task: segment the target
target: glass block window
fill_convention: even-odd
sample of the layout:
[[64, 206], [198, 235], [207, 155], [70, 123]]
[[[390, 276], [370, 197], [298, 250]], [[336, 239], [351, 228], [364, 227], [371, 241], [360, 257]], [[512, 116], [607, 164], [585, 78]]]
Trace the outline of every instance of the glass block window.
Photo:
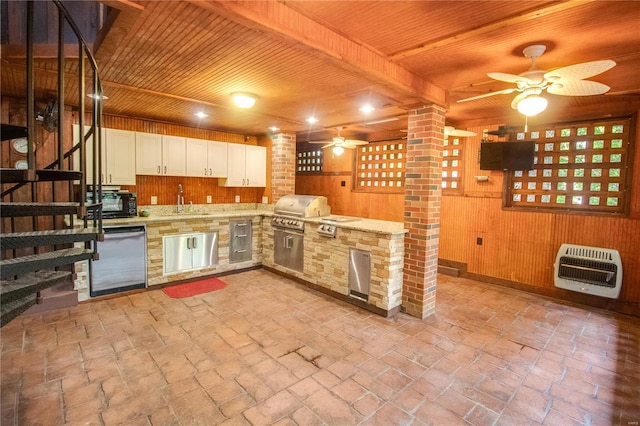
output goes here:
[[317, 174], [322, 173], [323, 167], [323, 153], [322, 149], [308, 149], [306, 150], [301, 150], [297, 152], [297, 165], [296, 174]]
[[406, 166], [406, 147], [403, 140], [379, 142], [356, 147], [356, 166], [355, 191], [372, 192], [391, 192], [398, 193], [404, 191], [404, 182]]
[[518, 171], [507, 173], [507, 192], [505, 200], [507, 207], [539, 208], [569, 211], [609, 213], [624, 213], [629, 201], [626, 187], [631, 165], [630, 149], [631, 121], [628, 117], [587, 123], [579, 123], [543, 126], [531, 130], [531, 134], [524, 134], [523, 139], [534, 140], [537, 145], [534, 169], [526, 172]]
[[462, 139], [454, 137], [449, 137], [444, 139], [442, 155], [442, 189], [444, 194], [462, 193], [463, 150]]

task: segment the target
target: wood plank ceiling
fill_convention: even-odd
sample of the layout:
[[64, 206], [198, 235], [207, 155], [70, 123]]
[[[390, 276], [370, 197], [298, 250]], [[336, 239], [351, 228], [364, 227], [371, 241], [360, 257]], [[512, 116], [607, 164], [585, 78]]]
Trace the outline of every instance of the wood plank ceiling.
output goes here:
[[[459, 99], [508, 88], [511, 84], [490, 80], [485, 73], [495, 71], [518, 74], [529, 69], [530, 61], [522, 55], [522, 48], [532, 44], [546, 44], [547, 50], [537, 63], [539, 68], [552, 69], [576, 63], [613, 58], [618, 66], [592, 79], [612, 86], [609, 95], [576, 98], [550, 95], [550, 107], [539, 119], [552, 121], [557, 109], [585, 111], [617, 104], [634, 111], [640, 104], [640, 2], [632, 1], [411, 1], [137, 1], [103, 1], [108, 6], [105, 24], [94, 45], [106, 96], [104, 112], [254, 135], [267, 133], [268, 126], [276, 125], [286, 132], [297, 132], [299, 140], [323, 138], [336, 133], [336, 127], [346, 126], [343, 133], [371, 139], [406, 128], [406, 110], [433, 102], [446, 107], [448, 124], [481, 120], [523, 121], [509, 106], [514, 95], [501, 95], [466, 103], [456, 103]], [[24, 85], [24, 62], [11, 40], [3, 39], [2, 95], [21, 96]], [[43, 53], [37, 63], [38, 100], [44, 101], [57, 89], [53, 61]], [[237, 91], [251, 92], [259, 98], [252, 110], [239, 110], [231, 105], [230, 94]], [[66, 71], [70, 91], [76, 83], [76, 65], [68, 64]], [[370, 102], [377, 110], [367, 116], [357, 110], [363, 102]], [[321, 121], [312, 127], [304, 120], [313, 114]], [[209, 116], [199, 121], [193, 114], [204, 110]]]

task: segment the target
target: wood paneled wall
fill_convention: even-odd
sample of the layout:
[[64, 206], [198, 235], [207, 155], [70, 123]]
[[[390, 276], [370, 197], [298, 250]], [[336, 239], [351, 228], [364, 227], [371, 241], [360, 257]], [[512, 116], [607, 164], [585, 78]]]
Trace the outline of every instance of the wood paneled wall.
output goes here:
[[[443, 264], [464, 265], [469, 276], [567, 300], [640, 315], [640, 146], [640, 125], [635, 131], [631, 211], [628, 217], [506, 210], [502, 208], [503, 171], [480, 171], [478, 160], [478, 151], [483, 129], [496, 129], [500, 123], [473, 123], [474, 126], [456, 126], [477, 132], [478, 136], [464, 139], [464, 169], [463, 190], [461, 195], [442, 195], [439, 258]], [[623, 283], [620, 298], [616, 301], [554, 288], [553, 282], [554, 264], [557, 251], [562, 243], [567, 243], [616, 249], [620, 252], [623, 264]], [[325, 157], [325, 175], [296, 176], [296, 192], [327, 196], [333, 213], [403, 222], [403, 194], [393, 195], [352, 192], [352, 162], [341, 159], [339, 165], [329, 155]], [[488, 182], [477, 182], [474, 177], [480, 175], [490, 176]], [[482, 245], [477, 244], [478, 237], [482, 239]], [[344, 180], [346, 187], [340, 185]]]

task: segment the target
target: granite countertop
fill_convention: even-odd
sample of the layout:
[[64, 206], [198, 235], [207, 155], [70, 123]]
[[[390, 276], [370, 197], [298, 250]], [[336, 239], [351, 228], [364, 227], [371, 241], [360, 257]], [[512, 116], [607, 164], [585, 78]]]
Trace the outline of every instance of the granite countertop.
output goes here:
[[404, 234], [408, 231], [404, 229], [404, 223], [398, 222], [364, 218], [338, 215], [329, 215], [329, 216], [313, 218], [306, 218], [305, 222], [315, 224], [313, 225], [326, 224], [335, 226], [339, 228], [350, 229], [383, 234]]
[[[127, 218], [111, 219], [103, 219], [103, 226], [136, 225], [160, 222], [169, 222], [185, 220], [204, 220], [212, 218], [252, 217], [259, 216], [270, 217], [274, 214], [272, 205], [245, 203], [247, 204], [197, 205], [185, 205], [185, 211], [180, 213], [175, 212], [176, 206], [139, 206], [138, 210], [149, 210], [149, 216], [143, 217], [139, 216]], [[313, 217], [303, 219], [307, 224], [315, 228], [318, 224], [325, 223], [340, 228], [358, 230], [368, 232], [387, 234], [405, 234], [404, 223], [356, 217], [336, 215], [330, 215], [323, 217]]]

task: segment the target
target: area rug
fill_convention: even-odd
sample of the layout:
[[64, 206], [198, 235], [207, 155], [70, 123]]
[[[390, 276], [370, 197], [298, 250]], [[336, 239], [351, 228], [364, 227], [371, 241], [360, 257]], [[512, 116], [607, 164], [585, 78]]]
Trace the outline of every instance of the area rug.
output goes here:
[[171, 298], [182, 298], [189, 297], [213, 291], [221, 289], [225, 287], [226, 283], [217, 278], [210, 278], [202, 280], [163, 288], [163, 292]]

